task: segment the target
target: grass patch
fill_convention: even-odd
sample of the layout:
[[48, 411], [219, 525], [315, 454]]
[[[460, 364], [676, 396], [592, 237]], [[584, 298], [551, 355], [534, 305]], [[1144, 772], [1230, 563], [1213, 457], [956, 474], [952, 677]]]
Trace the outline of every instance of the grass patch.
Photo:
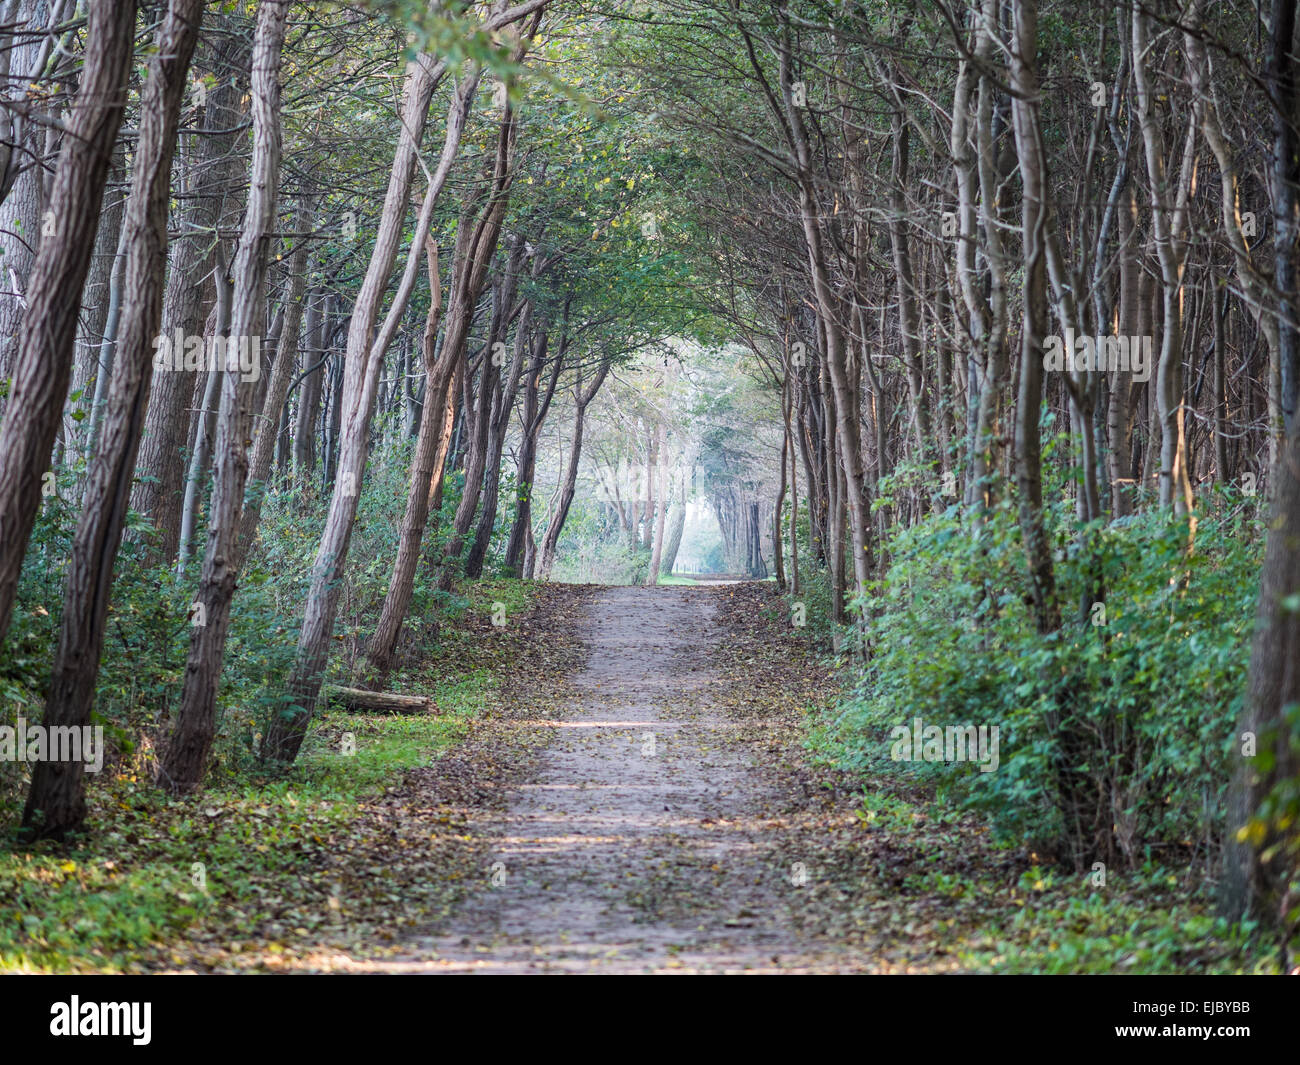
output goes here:
[[90, 833], [66, 845], [44, 844], [25, 852], [7, 845], [20, 812], [17, 791], [10, 793], [0, 815], [9, 826], [0, 865], [0, 972], [122, 972], [191, 966], [194, 956], [218, 959], [250, 951], [269, 956], [298, 954], [305, 942], [345, 949], [394, 941], [400, 932], [450, 904], [460, 889], [467, 843], [453, 819], [403, 793], [407, 774], [431, 764], [467, 734], [469, 723], [497, 700], [500, 673], [510, 667], [513, 649], [492, 623], [493, 609], [504, 603], [506, 621], [527, 611], [537, 588], [520, 581], [492, 581], [473, 586], [430, 657], [394, 677], [394, 688], [432, 694], [436, 714], [380, 716], [333, 710], [317, 714], [298, 761], [283, 777], [266, 777], [250, 762], [230, 765], [213, 786], [192, 800], [171, 799], [153, 787], [143, 773], [118, 767], [93, 780], [88, 796]]

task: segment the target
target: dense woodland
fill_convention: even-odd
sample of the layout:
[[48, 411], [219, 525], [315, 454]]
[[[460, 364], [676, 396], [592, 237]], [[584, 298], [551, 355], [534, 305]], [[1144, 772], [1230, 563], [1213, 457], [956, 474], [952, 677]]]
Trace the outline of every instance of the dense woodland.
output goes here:
[[[291, 772], [335, 688], [408, 690], [411, 662], [448, 651], [475, 582], [505, 580], [662, 584], [716, 572], [775, 582], [790, 626], [837, 663], [844, 695], [813, 721], [809, 741], [824, 759], [866, 775], [903, 774], [989, 819], [996, 832], [1065, 871], [1178, 867], [1223, 917], [1285, 944], [1300, 935], [1300, 78], [1296, 1], [1118, 0], [699, 0], [483, 0], [2, 0], [0, 22], [0, 721], [109, 728], [112, 766], [188, 803], [218, 782]], [[27, 848], [95, 829], [80, 761], [0, 766], [12, 831]], [[889, 729], [920, 714], [937, 724], [1002, 723], [1002, 767], [986, 775], [890, 759]]]

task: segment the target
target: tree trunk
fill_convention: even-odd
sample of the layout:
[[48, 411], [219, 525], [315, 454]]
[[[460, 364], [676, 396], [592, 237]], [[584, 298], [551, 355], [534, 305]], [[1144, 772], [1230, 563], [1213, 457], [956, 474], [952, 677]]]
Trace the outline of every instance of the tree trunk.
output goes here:
[[[221, 372], [215, 365], [206, 371], [205, 385], [197, 413], [195, 438], [190, 453], [181, 512], [175, 571], [178, 577], [183, 574], [193, 554], [194, 536], [203, 495], [204, 483], [217, 427], [217, 410], [222, 380]], [[230, 335], [232, 289], [225, 265], [227, 260], [222, 246], [218, 244], [216, 252], [217, 268], [215, 272], [216, 302], [213, 318], [213, 344], [224, 348]]]
[[399, 535], [399, 543], [389, 587], [374, 631], [366, 649], [367, 666], [382, 678], [388, 671], [409, 606], [424, 532], [427, 521], [437, 454], [443, 434], [444, 410], [453, 367], [450, 360], [435, 358], [437, 334], [442, 302], [436, 246], [431, 237], [426, 237], [426, 253], [431, 299], [422, 342], [422, 353], [426, 377], [425, 398], [412, 462], [407, 504]]
[[[40, 138], [41, 126], [27, 117], [26, 108], [33, 100], [28, 91], [40, 74], [49, 53], [42, 47], [42, 34], [27, 36], [15, 34], [0, 51], [3, 55], [6, 107], [0, 110], [0, 124], [5, 135], [0, 141], [3, 163], [3, 194], [0, 198], [0, 362], [0, 383], [14, 372], [24, 314], [32, 295], [31, 274], [41, 239], [43, 198]], [[14, 22], [22, 27], [38, 23], [46, 5], [40, 0], [23, 0], [14, 13]], [[109, 242], [116, 247], [116, 228]], [[0, 412], [6, 403], [0, 399]]]
[[[76, 349], [69, 400], [69, 406], [84, 413], [90, 410], [97, 383], [100, 347], [104, 338], [109, 312], [111, 280], [115, 272], [126, 199], [125, 182], [122, 188], [114, 189], [110, 183], [106, 190], [103, 210], [96, 235], [94, 251], [81, 301], [83, 326]], [[64, 437], [70, 453], [85, 453], [89, 434], [89, 419], [66, 419]], [[114, 161], [110, 172], [122, 172], [125, 167], [125, 153], [120, 139], [114, 149]], [[6, 255], [0, 258], [0, 264], [9, 261]]]
[[[32, 268], [28, 302], [14, 362], [15, 373], [0, 429], [0, 639], [8, 630], [22, 562], [41, 499], [42, 484], [65, 403], [76, 332], [78, 306], [89, 265], [112, 150], [124, 112], [133, 51], [136, 5], [134, 0], [125, 0], [111, 5], [91, 4], [88, 13], [88, 34], [82, 79], [55, 174], [49, 206], [56, 229], [43, 239]], [[62, 824], [77, 820], [80, 812], [74, 808], [46, 811]]]
[[[1294, 55], [1297, 17], [1296, 0], [1273, 0], [1270, 25], [1270, 58], [1266, 72], [1269, 97], [1274, 110], [1275, 147], [1272, 182], [1277, 230], [1277, 294], [1282, 306], [1279, 327], [1285, 439], [1282, 453], [1271, 472], [1273, 494], [1245, 702], [1233, 742], [1237, 753], [1228, 801], [1222, 905], [1232, 920], [1251, 914], [1283, 932], [1289, 967], [1295, 965], [1297, 832], [1295, 816], [1295, 780], [1300, 776], [1293, 709], [1300, 700], [1300, 615], [1290, 605], [1300, 593], [1300, 419], [1294, 406], [1294, 384], [1300, 377], [1300, 341], [1296, 273], [1279, 260], [1292, 254], [1296, 239], [1295, 214], [1300, 168], [1295, 142], [1300, 99]], [[1245, 745], [1254, 739], [1260, 758], [1250, 757]]]
[[527, 537], [530, 530], [538, 439], [556, 389], [567, 345], [567, 301], [566, 320], [561, 332], [561, 340], [544, 396], [539, 399], [540, 376], [546, 362], [549, 334], [544, 328], [537, 331], [532, 343], [532, 353], [525, 393], [523, 428], [517, 464], [517, 497], [516, 510], [505, 558], [506, 571], [519, 576]]
[[[231, 610], [242, 552], [239, 541], [249, 463], [247, 442], [250, 432], [255, 381], [231, 366], [228, 348], [217, 435], [215, 476], [210, 506], [207, 543], [191, 625], [191, 636], [178, 719], [157, 772], [160, 786], [182, 795], [200, 788], [215, 733], [217, 697]], [[234, 265], [230, 341], [244, 351], [263, 330], [265, 317], [265, 282], [274, 234], [281, 162], [280, 76], [289, 0], [259, 0], [254, 41], [250, 95], [253, 132], [248, 201]], [[292, 362], [287, 352], [281, 352], [280, 361]]]
[[[294, 665], [287, 682], [286, 709], [270, 715], [261, 754], [265, 762], [285, 764], [295, 759], [316, 703], [324, 673], [367, 458], [377, 382], [386, 349], [406, 309], [424, 233], [417, 233], [399, 291], [378, 336], [374, 332], [381, 299], [387, 289], [401, 242], [410, 191], [432, 95], [444, 68], [422, 53], [408, 64], [402, 109], [402, 127], [372, 253], [350, 320], [340, 414], [339, 476], [335, 480], [330, 505], [312, 573]], [[425, 227], [459, 145], [460, 125], [450, 114], [443, 153], [428, 189], [420, 223]]]
[[[523, 372], [524, 354], [528, 351], [532, 317], [532, 303], [527, 301], [517, 323], [513, 359], [500, 382], [489, 429], [488, 454], [477, 526], [466, 561], [465, 576], [476, 579], [481, 576], [495, 526], [499, 497], [502, 452]], [[525, 242], [516, 234], [500, 288], [499, 300], [505, 315], [505, 322], [498, 330], [503, 344], [515, 301], [518, 274], [523, 262]]]
[[290, 288], [286, 297], [275, 358], [262, 407], [260, 426], [255, 437], [252, 456], [248, 464], [247, 493], [237, 540], [234, 570], [238, 571], [252, 548], [271, 471], [290, 382], [295, 368], [299, 334], [304, 309], [309, 243], [305, 235], [312, 225], [314, 206], [312, 196], [303, 195], [295, 214], [294, 231], [302, 235], [289, 261]]
[[1163, 304], [1162, 343], [1156, 378], [1157, 409], [1161, 428], [1160, 503], [1181, 514], [1192, 511], [1193, 497], [1187, 466], [1183, 380], [1182, 285], [1186, 246], [1183, 237], [1194, 159], [1194, 143], [1198, 116], [1194, 113], [1188, 135], [1177, 185], [1172, 187], [1166, 169], [1165, 146], [1146, 67], [1149, 42], [1147, 12], [1138, 4], [1132, 11], [1132, 41], [1134, 80], [1153, 208], [1152, 225], [1161, 273]]
[[1016, 37], [1012, 66], [1015, 137], [1023, 181], [1022, 230], [1025, 258], [1019, 392], [1016, 413], [1016, 476], [1019, 495], [1019, 517], [1030, 577], [1035, 621], [1039, 634], [1055, 633], [1061, 624], [1053, 561], [1042, 512], [1041, 440], [1039, 433], [1043, 386], [1044, 344], [1047, 328], [1046, 226], [1047, 222], [1046, 177], [1040, 168], [1041, 156], [1037, 142], [1037, 4], [1032, 0], [1017, 0], [1015, 9]]
[[436, 709], [433, 700], [426, 696], [412, 696], [371, 691], [334, 685], [325, 685], [322, 694], [327, 701], [353, 713], [428, 713]]
[[582, 390], [580, 376], [574, 387], [575, 409], [573, 435], [565, 478], [557, 508], [551, 519], [539, 550], [538, 572], [541, 579], [549, 580], [557, 550], [559, 538], [575, 495], [582, 445], [585, 412], [604, 382], [611, 365], [611, 359], [607, 357], [601, 363], [595, 378], [585, 391]]
[[[204, 293], [216, 289], [208, 279], [217, 259], [208, 252], [213, 229], [221, 223], [233, 191], [243, 180], [234, 130], [240, 125], [240, 90], [228, 70], [247, 67], [247, 48], [234, 33], [228, 41], [211, 48], [202, 69], [218, 79], [207, 96], [197, 145], [181, 157], [183, 170], [179, 233], [171, 245], [160, 335], [169, 338], [201, 335], [204, 323]], [[146, 551], [146, 557], [161, 564], [175, 561], [180, 545], [187, 471], [192, 451], [187, 451], [189, 413], [197, 376], [207, 377], [186, 369], [157, 375], [152, 384], [130, 507], [150, 520], [158, 534]]]
[[[171, 169], [181, 102], [204, 7], [202, 0], [171, 0], [157, 39], [157, 50], [142, 91], [140, 126], [130, 198], [125, 218], [126, 302], [122, 317], [120, 353], [111, 387], [102, 436], [87, 481], [82, 513], [75, 533], [69, 561], [59, 639], [45, 714], [45, 725], [81, 727], [89, 723], [111, 592], [113, 566], [119, 548], [137, 450], [146, 409], [157, 331], [161, 315]], [[27, 837], [61, 837], [80, 828], [85, 814], [83, 767], [70, 763], [38, 763], [22, 821]]]
[[293, 472], [295, 480], [304, 481], [316, 467], [316, 428], [322, 395], [323, 365], [328, 354], [327, 347], [329, 340], [329, 318], [326, 306], [328, 299], [323, 290], [309, 297], [307, 312], [305, 362], [293, 430]]
[[668, 502], [666, 475], [667, 461], [666, 416], [660, 415], [657, 433], [657, 452], [659, 471], [658, 498], [659, 502], [655, 528], [651, 560], [647, 580], [648, 585], [653, 586], [658, 584], [663, 553]]
[[668, 525], [661, 563], [661, 573], [671, 576], [673, 571], [683, 535], [687, 507], [684, 501], [679, 500], [671, 504], [670, 512], [668, 518]]

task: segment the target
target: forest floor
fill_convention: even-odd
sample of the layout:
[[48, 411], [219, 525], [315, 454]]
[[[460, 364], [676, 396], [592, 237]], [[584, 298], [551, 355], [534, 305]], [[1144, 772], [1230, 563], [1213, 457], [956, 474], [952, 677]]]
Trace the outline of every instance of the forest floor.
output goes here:
[[[639, 588], [481, 582], [471, 607], [402, 686], [434, 694], [439, 712], [405, 719], [325, 713], [290, 779], [230, 778], [195, 801], [164, 800], [144, 781], [122, 774], [91, 792], [94, 834], [71, 851], [1, 853], [0, 968], [43, 971], [300, 972], [663, 972], [1238, 971], [1251, 966], [1241, 944], [1215, 941], [1212, 918], [1188, 888], [1196, 870], [1115, 878], [1103, 893], [1019, 848], [998, 847], [984, 823], [906, 785], [873, 781], [819, 763], [807, 747], [810, 711], [831, 707], [839, 692], [829, 665], [787, 618], [785, 601], [771, 583]], [[355, 736], [356, 755], [339, 751], [345, 734]]]
[[836, 830], [857, 835], [855, 804], [842, 802], [799, 767], [792, 720], [828, 678], [797, 645], [753, 644], [753, 632], [724, 593], [676, 589], [611, 588], [593, 596], [580, 626], [588, 660], [550, 716], [533, 713], [523, 691], [523, 717], [501, 721], [502, 727], [540, 733], [549, 740], [530, 773], [501, 808], [484, 812], [474, 830], [491, 840], [486, 879], [447, 922], [412, 941], [400, 956], [356, 967], [389, 971], [838, 971], [879, 967], [886, 960], [856, 944], [807, 932], [804, 911], [817, 903], [817, 884], [838, 842]]

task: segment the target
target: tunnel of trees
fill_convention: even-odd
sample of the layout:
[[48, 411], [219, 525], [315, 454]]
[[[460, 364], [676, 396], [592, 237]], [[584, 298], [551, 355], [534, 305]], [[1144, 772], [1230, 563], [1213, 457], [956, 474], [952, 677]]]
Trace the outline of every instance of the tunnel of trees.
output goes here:
[[[1018, 754], [973, 800], [1065, 867], [1132, 866], [1161, 846], [1200, 868], [1224, 912], [1295, 936], [1300, 928], [1300, 248], [1300, 96], [1296, 1], [1116, 0], [1084, 6], [1059, 0], [607, 0], [371, 0], [4, 0], [0, 26], [0, 723], [109, 724], [114, 758], [183, 800], [238, 763], [277, 773], [296, 762], [332, 683], [385, 692], [412, 656], [435, 654], [468, 583], [497, 578], [652, 585], [673, 582], [689, 510], [707, 528], [691, 571], [771, 581], [845, 673], [845, 709], [834, 721], [836, 750], [853, 753], [919, 706], [936, 720], [1001, 720]], [[23, 844], [94, 828], [80, 762], [0, 766]]]

